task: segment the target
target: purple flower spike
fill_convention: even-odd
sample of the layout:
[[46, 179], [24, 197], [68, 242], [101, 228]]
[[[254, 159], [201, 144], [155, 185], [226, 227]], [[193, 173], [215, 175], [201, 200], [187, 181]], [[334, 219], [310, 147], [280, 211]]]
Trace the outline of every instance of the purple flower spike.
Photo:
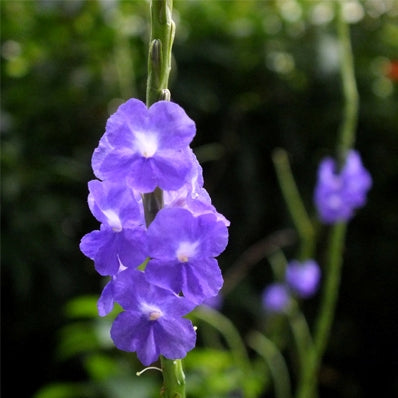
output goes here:
[[287, 265], [286, 272], [286, 281], [288, 285], [299, 297], [306, 298], [312, 296], [316, 291], [319, 285], [321, 274], [320, 269], [317, 263], [313, 260], [308, 260], [301, 263], [297, 261], [293, 260]]
[[290, 297], [289, 292], [287, 288], [284, 284], [280, 283], [273, 283], [266, 288], [263, 293], [262, 300], [265, 310], [271, 313], [281, 313], [287, 310], [290, 304]]
[[[229, 221], [216, 211], [204, 186], [202, 169], [192, 150], [189, 146], [195, 134], [195, 124], [178, 104], [166, 101], [158, 101], [148, 109], [144, 103], [136, 99], [130, 99], [120, 106], [116, 112], [108, 119], [105, 132], [92, 156], [92, 168], [98, 180], [89, 181], [88, 205], [95, 218], [101, 223], [100, 228], [85, 235], [80, 242], [80, 250], [92, 260], [99, 274], [110, 277], [97, 302], [98, 314], [103, 317], [111, 312], [115, 303], [120, 304], [124, 310], [114, 320], [111, 330], [111, 336], [116, 346], [122, 350], [135, 352], [142, 363], [147, 366], [157, 360], [160, 355], [172, 360], [183, 358], [196, 344], [196, 334], [191, 322], [183, 317], [201, 303], [216, 306], [223, 280], [216, 258], [227, 246]], [[146, 228], [143, 193], [153, 192], [158, 186], [163, 192], [163, 205], [150, 225]], [[136, 268], [145, 263], [145, 272]]]
[[95, 267], [98, 273], [102, 275], [116, 275], [121, 266], [130, 267], [138, 267], [146, 258], [146, 231], [142, 225], [143, 219], [138, 205], [131, 190], [124, 185], [94, 180], [89, 182], [89, 188], [90, 192], [88, 200], [90, 209], [95, 217], [102, 223], [101, 228], [85, 235], [82, 239], [80, 245], [80, 250], [88, 257], [94, 261]]
[[119, 107], [117, 111], [109, 118], [106, 127], [106, 131], [92, 157], [92, 165], [95, 175], [102, 180], [106, 179], [119, 180], [126, 178], [129, 185], [140, 192], [152, 192], [157, 186], [164, 190], [175, 190], [183, 186], [193, 166], [189, 145], [195, 134], [195, 124], [180, 106], [168, 101], [160, 101], [154, 104], [148, 110], [143, 102], [136, 99], [130, 99]]
[[185, 297], [198, 304], [205, 299], [216, 295], [222, 286], [223, 280], [217, 261], [214, 257], [218, 256], [226, 247], [228, 238], [227, 228], [223, 222], [218, 221], [214, 214], [206, 214], [195, 217], [188, 210], [181, 208], [163, 208], [158, 214], [148, 229], [148, 245], [150, 260], [146, 267], [145, 274], [148, 281], [161, 287], [169, 289], [178, 294], [182, 291]]
[[195, 347], [196, 339], [196, 334], [190, 320], [181, 318], [193, 309], [193, 304], [169, 291], [153, 285], [146, 281], [143, 272], [137, 270], [129, 269], [120, 273], [115, 279], [113, 288], [115, 299], [125, 311], [119, 314], [113, 323], [111, 330], [111, 337], [118, 348], [125, 351], [136, 351], [140, 361], [146, 366], [154, 362], [162, 355], [169, 359], [179, 359], [185, 357], [187, 352]]
[[325, 223], [332, 224], [336, 222], [349, 220], [353, 215], [355, 210], [365, 204], [366, 200], [366, 195], [372, 184], [372, 181], [369, 173], [363, 166], [358, 152], [352, 150], [347, 154], [346, 162], [339, 174], [337, 170], [336, 162], [330, 158], [326, 158], [321, 162], [318, 172], [318, 179], [314, 195], [315, 202], [321, 221]]

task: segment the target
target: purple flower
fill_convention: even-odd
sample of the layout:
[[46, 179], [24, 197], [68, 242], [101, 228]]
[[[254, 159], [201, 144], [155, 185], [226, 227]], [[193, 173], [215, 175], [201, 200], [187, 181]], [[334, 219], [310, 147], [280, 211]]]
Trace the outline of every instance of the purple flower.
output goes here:
[[165, 208], [160, 210], [156, 217], [149, 227], [147, 232], [148, 240], [148, 251], [150, 259], [145, 270], [146, 279], [150, 282], [178, 293], [182, 292], [186, 298], [198, 304], [205, 299], [216, 295], [222, 286], [223, 280], [217, 261], [214, 257], [218, 256], [226, 247], [228, 238], [228, 230], [223, 222], [218, 221], [214, 214], [204, 214], [197, 217], [187, 210], [182, 208]]
[[188, 209], [193, 214], [196, 216], [201, 214], [212, 213], [217, 216], [217, 220], [222, 221], [227, 227], [231, 223], [222, 214], [218, 213], [212, 203], [209, 195], [203, 186], [204, 182], [203, 183], [202, 169], [193, 152], [192, 153], [192, 162], [193, 166], [185, 184], [180, 189], [173, 191], [164, 191], [164, 207], [180, 207]]
[[283, 312], [287, 310], [290, 304], [290, 294], [285, 284], [279, 283], [273, 283], [266, 288], [263, 293], [262, 298], [263, 308], [264, 306], [265, 310], [271, 313], [279, 313]]
[[114, 300], [113, 289], [114, 277], [112, 277], [112, 279], [107, 283], [103, 289], [101, 294], [100, 297], [97, 302], [97, 306], [98, 312], [100, 316], [105, 316], [111, 312], [114, 306]]
[[100, 179], [122, 180], [126, 178], [129, 185], [140, 192], [152, 192], [157, 186], [164, 190], [175, 190], [184, 185], [192, 167], [192, 159], [189, 145], [195, 134], [195, 124], [180, 106], [174, 103], [166, 101], [160, 101], [154, 104], [148, 110], [143, 102], [136, 99], [130, 99], [119, 107], [117, 111], [109, 118], [106, 127], [106, 131], [92, 157], [92, 165], [95, 175]]
[[146, 258], [146, 232], [143, 226], [143, 219], [141, 211], [132, 191], [123, 184], [119, 184], [107, 182], [101, 182], [97, 180], [93, 180], [88, 183], [90, 193], [88, 199], [90, 209], [95, 217], [102, 223], [100, 229], [90, 232], [83, 237], [80, 244], [81, 251], [88, 257], [93, 260], [97, 272], [103, 275], [116, 275], [121, 266], [128, 267], [138, 267]]
[[193, 304], [184, 298], [177, 295], [168, 290], [163, 289], [147, 282], [142, 271], [129, 269], [122, 272], [114, 279], [114, 292], [115, 300], [126, 310], [119, 314], [113, 323], [111, 330], [111, 337], [118, 348], [125, 351], [136, 351], [139, 359], [146, 367], [158, 359], [160, 354], [169, 359], [177, 359], [185, 357], [186, 353], [194, 347], [196, 342], [196, 334], [190, 320], [181, 318], [193, 309]]
[[336, 162], [330, 158], [326, 158], [321, 162], [318, 172], [318, 179], [314, 195], [315, 202], [319, 216], [322, 222], [330, 224], [341, 221], [348, 221], [353, 215], [355, 210], [365, 204], [366, 200], [366, 195], [372, 184], [372, 181], [369, 173], [363, 166], [358, 152], [351, 150], [347, 156], [345, 164], [341, 171], [338, 174]]
[[[99, 315], [104, 316], [111, 312], [115, 303], [121, 304], [123, 310], [114, 321], [111, 330], [111, 337], [118, 348], [127, 351], [135, 351], [143, 365], [149, 365], [162, 355], [169, 359], [180, 359], [196, 345], [196, 334], [191, 322], [183, 317], [205, 300], [215, 300], [223, 282], [222, 276], [216, 258], [227, 246], [229, 221], [215, 209], [207, 192], [204, 188], [202, 169], [189, 145], [195, 134], [195, 125], [182, 108], [175, 103], [160, 101], [147, 108], [144, 103], [136, 99], [130, 99], [119, 107], [117, 111], [108, 119], [106, 130], [92, 156], [92, 168], [98, 180], [89, 181], [88, 203], [91, 212], [101, 224], [99, 229], [86, 234], [80, 242], [80, 250], [93, 261], [97, 272], [111, 278], [103, 289], [97, 304]], [[163, 191], [164, 206], [157, 214], [150, 226], [146, 229], [142, 194], [154, 191], [157, 186]], [[145, 272], [136, 268], [145, 262]]]
[[315, 293], [319, 285], [320, 278], [321, 274], [320, 269], [317, 263], [313, 260], [308, 260], [301, 263], [295, 260], [289, 262], [286, 269], [286, 281], [289, 287], [300, 297], [305, 298], [309, 297]]
[[346, 199], [352, 207], [356, 208], [364, 206], [366, 202], [366, 195], [372, 184], [372, 180], [370, 174], [363, 166], [359, 153], [353, 150], [348, 153], [346, 163], [343, 170], [343, 176], [345, 183], [346, 195]]

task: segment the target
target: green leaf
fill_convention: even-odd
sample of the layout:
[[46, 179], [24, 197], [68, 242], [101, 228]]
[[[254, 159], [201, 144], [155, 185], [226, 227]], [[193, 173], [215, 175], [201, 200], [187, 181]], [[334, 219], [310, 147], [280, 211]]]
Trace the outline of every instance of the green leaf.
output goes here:
[[80, 296], [71, 300], [66, 304], [65, 309], [65, 313], [67, 317], [72, 319], [79, 318], [95, 318], [98, 316], [97, 303], [98, 297], [94, 296]]
[[43, 387], [35, 394], [33, 398], [90, 398], [95, 396], [94, 392], [89, 385], [85, 384], [69, 383], [54, 383]]
[[[230, 352], [226, 351], [210, 349], [201, 349], [197, 348], [191, 351], [184, 360], [184, 366], [186, 371], [187, 383], [186, 381], [187, 393], [190, 397], [198, 397], [217, 398], [230, 396], [235, 392], [241, 395], [242, 391], [241, 380], [242, 380], [241, 369], [234, 364], [234, 359]], [[258, 380], [251, 380], [253, 390], [259, 391], [260, 388]]]
[[119, 365], [117, 360], [108, 356], [99, 353], [85, 357], [85, 367], [89, 375], [91, 380], [105, 380], [120, 373]]

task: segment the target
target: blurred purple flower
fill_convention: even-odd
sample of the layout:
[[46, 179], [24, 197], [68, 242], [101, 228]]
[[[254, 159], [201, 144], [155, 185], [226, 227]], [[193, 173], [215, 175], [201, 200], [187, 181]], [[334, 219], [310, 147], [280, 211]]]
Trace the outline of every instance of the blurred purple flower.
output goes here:
[[172, 102], [164, 101], [157, 102], [148, 109], [144, 103], [136, 99], [131, 99], [121, 105], [116, 112], [108, 119], [105, 133], [93, 154], [92, 165], [95, 174], [100, 180], [111, 179], [119, 181], [126, 178], [129, 185], [140, 192], [152, 192], [157, 186], [165, 190], [175, 190], [184, 185], [192, 167], [192, 159], [189, 145], [195, 134], [195, 124], [180, 106]]
[[355, 209], [363, 206], [366, 202], [366, 195], [372, 184], [371, 176], [363, 166], [358, 152], [351, 150], [347, 155], [344, 167], [338, 173], [336, 162], [331, 158], [325, 158], [320, 164], [318, 172], [318, 179], [315, 190], [314, 199], [318, 212], [320, 218], [322, 222], [330, 224], [341, 221], [346, 221], [352, 218]]
[[217, 261], [214, 257], [218, 256], [226, 247], [228, 239], [228, 230], [224, 223], [217, 220], [216, 216], [210, 213], [195, 217], [188, 210], [181, 208], [162, 208], [148, 229], [148, 252], [151, 259], [146, 266], [145, 273], [147, 280], [152, 283], [171, 290], [178, 294], [182, 291], [185, 297], [198, 304], [205, 299], [216, 295], [222, 286], [223, 280]]
[[111, 330], [111, 337], [118, 348], [125, 351], [136, 351], [139, 359], [146, 367], [158, 359], [161, 354], [169, 359], [179, 359], [185, 357], [186, 353], [194, 347], [196, 342], [196, 334], [190, 320], [181, 317], [192, 311], [194, 305], [186, 299], [175, 294], [168, 290], [163, 289], [147, 282], [142, 271], [129, 269], [120, 273], [115, 279], [113, 288], [115, 300], [123, 307], [124, 311], [119, 314], [113, 323]]
[[265, 310], [271, 313], [279, 313], [283, 312], [289, 308], [290, 302], [290, 295], [288, 289], [285, 284], [281, 283], [273, 283], [265, 288], [262, 296], [262, 300], [263, 306]]
[[317, 263], [313, 260], [308, 260], [301, 263], [295, 260], [288, 262], [286, 270], [286, 281], [290, 289], [300, 297], [305, 298], [312, 296], [317, 290], [319, 285], [321, 274], [320, 269]]

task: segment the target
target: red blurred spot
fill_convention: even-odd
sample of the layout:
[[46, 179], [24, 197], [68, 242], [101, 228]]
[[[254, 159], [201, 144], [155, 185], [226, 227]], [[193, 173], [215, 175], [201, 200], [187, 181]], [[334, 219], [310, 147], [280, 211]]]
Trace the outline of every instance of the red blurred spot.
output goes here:
[[398, 60], [391, 60], [387, 65], [386, 69], [386, 73], [387, 77], [393, 81], [398, 81]]

